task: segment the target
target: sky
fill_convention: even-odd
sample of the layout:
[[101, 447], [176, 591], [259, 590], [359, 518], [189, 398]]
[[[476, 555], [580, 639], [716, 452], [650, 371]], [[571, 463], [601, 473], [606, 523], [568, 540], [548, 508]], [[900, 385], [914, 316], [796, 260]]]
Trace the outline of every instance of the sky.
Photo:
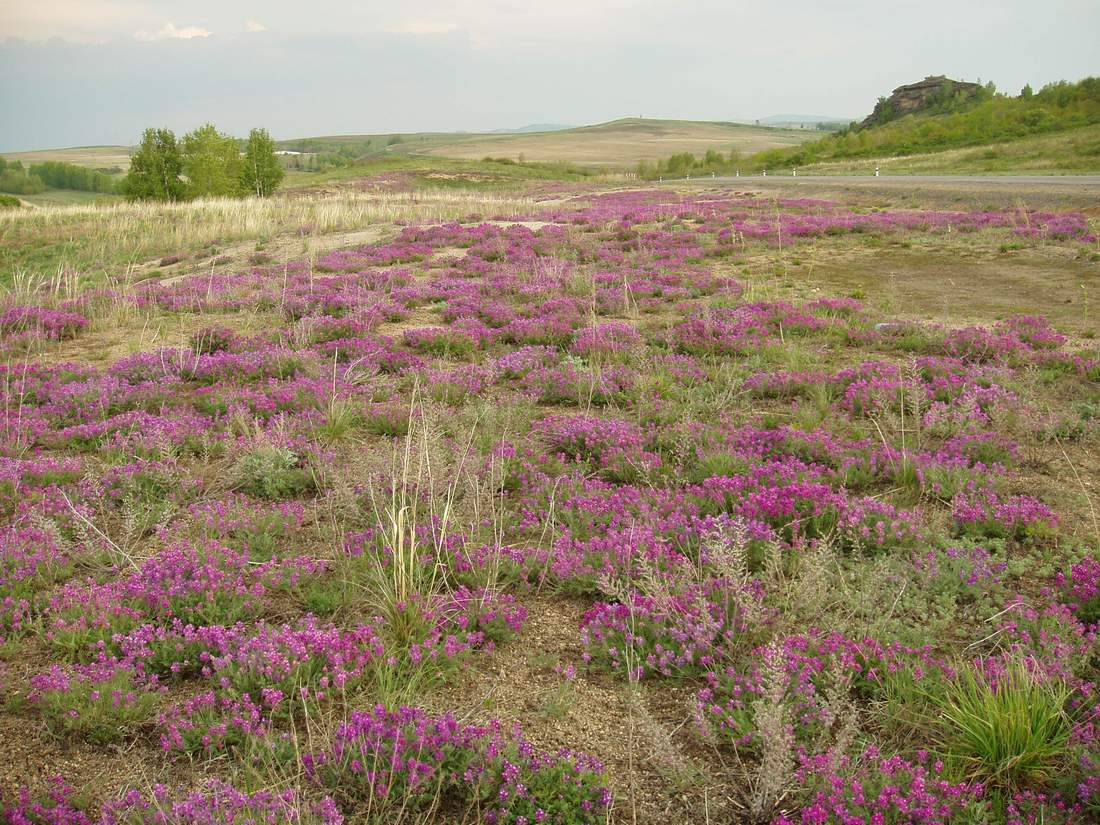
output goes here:
[[590, 124], [627, 116], [720, 120], [751, 119], [786, 113], [862, 119], [880, 95], [931, 74], [994, 82], [1003, 92], [1100, 73], [1100, 0], [920, 0], [789, 0], [765, 2], [730, 0], [288, 0], [0, 0], [0, 151], [137, 142], [147, 126], [166, 126], [181, 134], [207, 121], [236, 136], [263, 125], [278, 139], [329, 134], [485, 130], [537, 123]]

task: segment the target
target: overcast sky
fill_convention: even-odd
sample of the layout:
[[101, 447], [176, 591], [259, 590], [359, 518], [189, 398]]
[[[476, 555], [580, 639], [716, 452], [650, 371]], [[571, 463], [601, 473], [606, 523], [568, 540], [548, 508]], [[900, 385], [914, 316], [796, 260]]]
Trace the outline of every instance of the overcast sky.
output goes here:
[[1100, 73], [1100, 0], [920, 0], [784, 0], [775, 3], [726, 0], [328, 0], [0, 0], [0, 151], [137, 142], [144, 126], [165, 125], [183, 133], [208, 120], [237, 136], [260, 124], [279, 138], [342, 133], [479, 130], [543, 123], [587, 124], [632, 115], [718, 120], [762, 117], [783, 113], [860, 117], [895, 86], [941, 72], [960, 79], [992, 80], [1003, 90]]

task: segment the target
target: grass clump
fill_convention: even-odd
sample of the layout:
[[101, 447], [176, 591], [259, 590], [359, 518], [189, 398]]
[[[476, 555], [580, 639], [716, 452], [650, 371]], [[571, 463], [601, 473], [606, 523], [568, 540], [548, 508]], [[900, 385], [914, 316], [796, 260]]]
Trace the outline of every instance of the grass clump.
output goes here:
[[969, 778], [1000, 788], [1040, 787], [1051, 781], [1064, 757], [1071, 732], [1071, 723], [1065, 708], [1070, 692], [1063, 682], [1045, 681], [1020, 661], [995, 676], [979, 666], [964, 667], [935, 701], [941, 724], [941, 747], [952, 763]]

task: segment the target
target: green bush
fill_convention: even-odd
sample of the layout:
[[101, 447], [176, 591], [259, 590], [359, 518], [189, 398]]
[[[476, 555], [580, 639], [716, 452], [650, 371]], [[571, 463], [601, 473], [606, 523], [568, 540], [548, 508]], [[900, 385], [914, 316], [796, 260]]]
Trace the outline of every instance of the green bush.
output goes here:
[[261, 498], [272, 499], [292, 498], [311, 492], [315, 486], [312, 475], [301, 467], [298, 456], [289, 448], [267, 445], [262, 445], [253, 448], [241, 457], [236, 466], [237, 488], [244, 492]]
[[133, 674], [119, 666], [114, 672], [87, 676], [60, 677], [61, 671], [54, 671], [50, 677], [50, 685], [31, 697], [42, 714], [51, 733], [60, 736], [74, 733], [100, 745], [119, 740], [122, 736], [151, 721], [156, 711], [159, 696], [136, 685]]

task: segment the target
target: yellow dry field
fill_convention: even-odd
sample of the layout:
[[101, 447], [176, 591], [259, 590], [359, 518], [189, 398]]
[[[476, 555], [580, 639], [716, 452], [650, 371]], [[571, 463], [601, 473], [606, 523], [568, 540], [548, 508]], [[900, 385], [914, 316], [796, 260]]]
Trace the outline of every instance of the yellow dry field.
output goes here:
[[481, 135], [429, 148], [416, 153], [460, 159], [479, 159], [488, 156], [518, 159], [521, 154], [526, 161], [545, 162], [567, 162], [581, 165], [626, 168], [636, 166], [640, 160], [656, 161], [677, 153], [690, 152], [700, 156], [711, 150], [727, 153], [734, 149], [745, 155], [768, 149], [791, 146], [822, 137], [822, 133], [812, 130], [777, 129], [725, 123], [647, 120], [633, 118], [599, 125], [552, 132], [511, 135]]
[[25, 165], [50, 161], [60, 161], [93, 168], [118, 168], [122, 170], [128, 169], [130, 160], [130, 146], [89, 146], [71, 148], [5, 153], [1, 155], [8, 161], [20, 161]]

